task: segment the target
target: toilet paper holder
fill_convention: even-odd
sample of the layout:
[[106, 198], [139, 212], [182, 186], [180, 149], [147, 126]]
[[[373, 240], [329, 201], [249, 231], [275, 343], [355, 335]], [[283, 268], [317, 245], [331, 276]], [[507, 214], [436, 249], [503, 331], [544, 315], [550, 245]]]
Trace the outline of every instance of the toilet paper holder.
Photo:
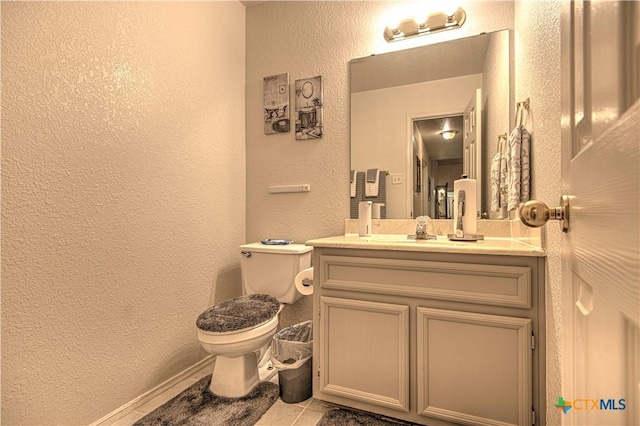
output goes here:
[[304, 269], [297, 274], [294, 280], [295, 286], [298, 292], [303, 295], [310, 295], [314, 292], [313, 279], [314, 268], [312, 267], [308, 268]]

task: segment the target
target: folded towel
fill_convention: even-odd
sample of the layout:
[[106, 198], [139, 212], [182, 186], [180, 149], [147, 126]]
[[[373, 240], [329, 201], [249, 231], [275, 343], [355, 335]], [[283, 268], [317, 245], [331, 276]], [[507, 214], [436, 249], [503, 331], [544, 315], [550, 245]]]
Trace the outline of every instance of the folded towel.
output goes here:
[[365, 192], [365, 197], [377, 197], [379, 190], [379, 174], [378, 169], [368, 169], [366, 173]]
[[507, 162], [507, 154], [505, 151], [505, 144], [503, 144], [501, 139], [498, 145], [498, 151], [492, 160], [491, 165], [490, 179], [491, 183], [491, 211], [496, 212], [500, 212], [500, 217], [506, 216], [507, 198], [508, 193], [507, 186], [508, 171]]
[[351, 169], [350, 174], [350, 197], [353, 198], [356, 196], [357, 181], [356, 176], [356, 171]]

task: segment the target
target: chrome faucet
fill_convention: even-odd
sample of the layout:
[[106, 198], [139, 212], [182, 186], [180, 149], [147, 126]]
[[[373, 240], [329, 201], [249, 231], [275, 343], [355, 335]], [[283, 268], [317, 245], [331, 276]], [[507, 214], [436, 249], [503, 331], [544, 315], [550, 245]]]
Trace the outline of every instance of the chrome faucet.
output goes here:
[[427, 224], [428, 216], [420, 216], [416, 218], [416, 225], [415, 240], [429, 240], [436, 239], [436, 235], [429, 235], [427, 231]]

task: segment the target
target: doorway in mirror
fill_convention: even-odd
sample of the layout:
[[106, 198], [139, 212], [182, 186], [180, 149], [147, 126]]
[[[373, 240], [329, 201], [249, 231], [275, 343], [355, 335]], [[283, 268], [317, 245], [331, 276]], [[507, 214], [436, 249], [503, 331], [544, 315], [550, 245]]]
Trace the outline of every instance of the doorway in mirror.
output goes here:
[[[413, 119], [412, 143], [414, 156], [417, 160], [414, 165], [414, 176], [418, 180], [422, 180], [420, 187], [428, 190], [419, 191], [414, 188], [412, 218], [424, 215], [434, 218], [451, 219], [451, 210], [448, 206], [449, 190], [453, 188], [453, 181], [460, 178], [463, 172], [463, 114], [457, 114], [440, 117], [430, 117]], [[434, 185], [427, 185], [431, 180]]]

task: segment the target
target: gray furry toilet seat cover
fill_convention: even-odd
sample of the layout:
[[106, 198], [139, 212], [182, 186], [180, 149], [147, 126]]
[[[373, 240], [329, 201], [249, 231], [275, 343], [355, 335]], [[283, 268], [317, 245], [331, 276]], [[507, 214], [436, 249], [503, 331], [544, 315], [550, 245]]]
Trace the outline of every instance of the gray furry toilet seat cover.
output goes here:
[[257, 326], [270, 320], [278, 314], [280, 303], [275, 297], [263, 294], [252, 294], [228, 300], [212, 307], [200, 314], [196, 322], [197, 326], [200, 330], [212, 332], [227, 332], [240, 330]]

